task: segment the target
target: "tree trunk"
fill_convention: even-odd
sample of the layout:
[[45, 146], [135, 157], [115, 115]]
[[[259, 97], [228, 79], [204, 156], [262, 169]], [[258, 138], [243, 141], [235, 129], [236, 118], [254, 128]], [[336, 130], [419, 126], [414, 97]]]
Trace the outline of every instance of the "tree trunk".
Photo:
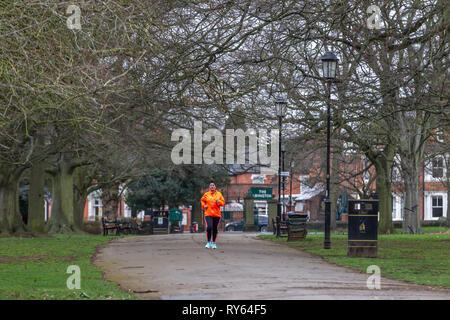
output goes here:
[[421, 227], [419, 209], [419, 170], [417, 165], [413, 159], [405, 159], [405, 161], [402, 160], [402, 165], [403, 177], [405, 185], [405, 198], [403, 210], [403, 220], [402, 229], [403, 233], [412, 234], [421, 234]]
[[400, 113], [397, 114], [398, 120], [398, 126], [400, 130], [399, 137], [399, 153], [401, 160], [402, 177], [404, 181], [405, 189], [405, 198], [403, 210], [403, 233], [421, 234], [420, 208], [419, 204], [420, 194], [419, 192], [420, 168], [423, 163], [425, 142], [428, 136], [430, 129], [430, 120], [423, 111], [412, 116], [404, 116]]
[[[191, 221], [193, 222], [194, 221], [198, 223], [199, 229], [201, 226], [202, 230], [198, 230], [201, 231], [203, 230], [203, 221], [201, 205], [200, 200], [195, 202], [192, 205]], [[199, 192], [200, 194], [200, 191]]]
[[379, 211], [380, 215], [378, 229], [378, 234], [390, 234], [394, 233], [394, 229], [392, 221], [392, 196], [391, 173], [391, 163], [392, 159], [387, 159], [383, 156], [384, 157], [378, 157], [374, 164], [376, 169], [376, 191], [378, 196], [379, 204]]
[[28, 225], [32, 230], [36, 232], [41, 233], [45, 232], [45, 215], [44, 198], [45, 176], [45, 165], [42, 161], [37, 163], [33, 164], [30, 174], [30, 188], [28, 198]]
[[88, 174], [88, 170], [86, 166], [82, 167], [79, 167], [74, 170], [73, 178], [74, 188], [73, 190], [74, 194], [73, 198], [74, 202], [74, 209], [73, 214], [74, 224], [76, 228], [83, 229], [84, 210], [89, 192], [90, 194], [89, 188], [91, 185], [90, 181], [86, 179]]
[[84, 211], [87, 199], [87, 195], [86, 193], [74, 191], [74, 208], [73, 215], [74, 223], [75, 227], [79, 229], [83, 229], [83, 227]]
[[115, 183], [108, 186], [102, 187], [102, 196], [101, 194], [103, 215], [109, 220], [116, 220], [118, 216], [119, 200], [120, 195], [119, 194], [119, 183]]
[[376, 192], [378, 197], [379, 207], [379, 211], [378, 234], [390, 234], [394, 233], [394, 229], [392, 221], [392, 191], [391, 174], [392, 164], [394, 161], [395, 149], [392, 143], [386, 143], [386, 144], [381, 152], [373, 152], [370, 150], [365, 153], [371, 162], [375, 166], [376, 172]]
[[[75, 219], [74, 200], [74, 170], [82, 166], [89, 165], [90, 163], [82, 159], [73, 159], [70, 153], [61, 154], [61, 158], [57, 165], [56, 169], [53, 173], [53, 202], [51, 218], [46, 228], [52, 233], [64, 233], [81, 232], [81, 230], [77, 224], [80, 224], [79, 217]], [[76, 224], [75, 220], [79, 220]]]
[[0, 170], [0, 234], [5, 235], [19, 234], [28, 232], [22, 220], [19, 210], [19, 203], [18, 190], [20, 177], [24, 169], [23, 168], [9, 167], [2, 167]]
[[53, 196], [52, 194], [53, 202], [51, 217], [48, 226], [48, 231], [51, 233], [71, 233], [78, 230], [75, 228], [74, 221], [73, 182], [73, 169], [72, 169], [69, 161], [64, 160], [59, 163], [57, 171], [54, 177]]
[[133, 218], [137, 218], [137, 211], [134, 207], [132, 208], [131, 209], [131, 217]]

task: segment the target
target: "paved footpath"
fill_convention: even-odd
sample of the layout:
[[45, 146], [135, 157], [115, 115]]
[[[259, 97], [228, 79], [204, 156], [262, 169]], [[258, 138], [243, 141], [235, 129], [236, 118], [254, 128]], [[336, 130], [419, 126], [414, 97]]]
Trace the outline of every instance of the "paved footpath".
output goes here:
[[118, 239], [100, 248], [93, 262], [105, 271], [105, 278], [119, 284], [125, 289], [131, 290], [144, 299], [240, 300], [269, 299], [277, 300], [302, 299], [450, 299], [450, 290], [443, 290], [388, 279], [381, 277], [381, 290], [369, 290], [366, 283], [370, 274], [361, 273], [331, 264], [320, 258], [289, 247], [256, 238], [256, 234], [235, 232], [237, 233], [219, 233], [216, 251], [204, 248], [205, 242], [205, 234], [178, 234], [142, 236]]

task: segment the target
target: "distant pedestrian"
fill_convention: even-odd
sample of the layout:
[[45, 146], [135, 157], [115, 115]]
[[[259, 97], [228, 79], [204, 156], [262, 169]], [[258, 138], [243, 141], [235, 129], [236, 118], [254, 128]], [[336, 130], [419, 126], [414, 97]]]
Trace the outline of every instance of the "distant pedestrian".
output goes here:
[[211, 248], [216, 249], [216, 240], [218, 232], [218, 227], [221, 218], [221, 214], [220, 207], [225, 205], [225, 201], [223, 196], [220, 192], [216, 190], [216, 186], [213, 180], [209, 185], [209, 191], [205, 193], [201, 199], [201, 204], [204, 211], [205, 220], [207, 237], [207, 243], [205, 248]]

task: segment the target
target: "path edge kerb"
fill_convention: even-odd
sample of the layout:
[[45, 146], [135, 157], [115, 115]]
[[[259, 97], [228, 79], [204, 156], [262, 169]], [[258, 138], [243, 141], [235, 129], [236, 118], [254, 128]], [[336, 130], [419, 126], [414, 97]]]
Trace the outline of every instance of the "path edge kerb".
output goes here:
[[[324, 257], [318, 254], [305, 251], [300, 248], [277, 242], [272, 241], [269, 239], [265, 239], [258, 236], [252, 236], [248, 235], [248, 236], [258, 240], [265, 241], [269, 241], [274, 244], [284, 247], [288, 247], [305, 254], [315, 258], [320, 258], [323, 262], [327, 263], [336, 267], [344, 268], [350, 271], [361, 274], [368, 274], [360, 270], [347, 267], [328, 260]], [[382, 278], [393, 281], [401, 282], [407, 285], [428, 291], [437, 291], [446, 293], [450, 293], [450, 289], [438, 286], [433, 286], [415, 283], [404, 280], [397, 279], [385, 276], [382, 276]], [[410, 288], [413, 289], [415, 288]]]
[[138, 295], [131, 289], [126, 287], [119, 283], [109, 280], [105, 277], [107, 272], [97, 263], [98, 255], [99, 255], [101, 250], [105, 248], [109, 245], [114, 242], [118, 242], [120, 240], [134, 238], [136, 237], [128, 237], [126, 238], [109, 238], [107, 242], [99, 245], [95, 246], [93, 255], [91, 256], [90, 260], [91, 264], [92, 264], [102, 272], [102, 277], [103, 281], [112, 283], [116, 285], [123, 291], [129, 294], [132, 294], [134, 300], [138, 300], [140, 299]]

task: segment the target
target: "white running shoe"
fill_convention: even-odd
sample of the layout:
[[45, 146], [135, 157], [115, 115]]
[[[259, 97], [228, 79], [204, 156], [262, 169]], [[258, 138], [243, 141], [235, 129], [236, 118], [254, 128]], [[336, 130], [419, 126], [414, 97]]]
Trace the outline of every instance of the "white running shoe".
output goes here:
[[212, 244], [212, 249], [216, 249], [216, 244], [214, 241]]
[[211, 247], [211, 244], [212, 243], [208, 242], [207, 243], [205, 246], [205, 248], [209, 248], [208, 249]]

